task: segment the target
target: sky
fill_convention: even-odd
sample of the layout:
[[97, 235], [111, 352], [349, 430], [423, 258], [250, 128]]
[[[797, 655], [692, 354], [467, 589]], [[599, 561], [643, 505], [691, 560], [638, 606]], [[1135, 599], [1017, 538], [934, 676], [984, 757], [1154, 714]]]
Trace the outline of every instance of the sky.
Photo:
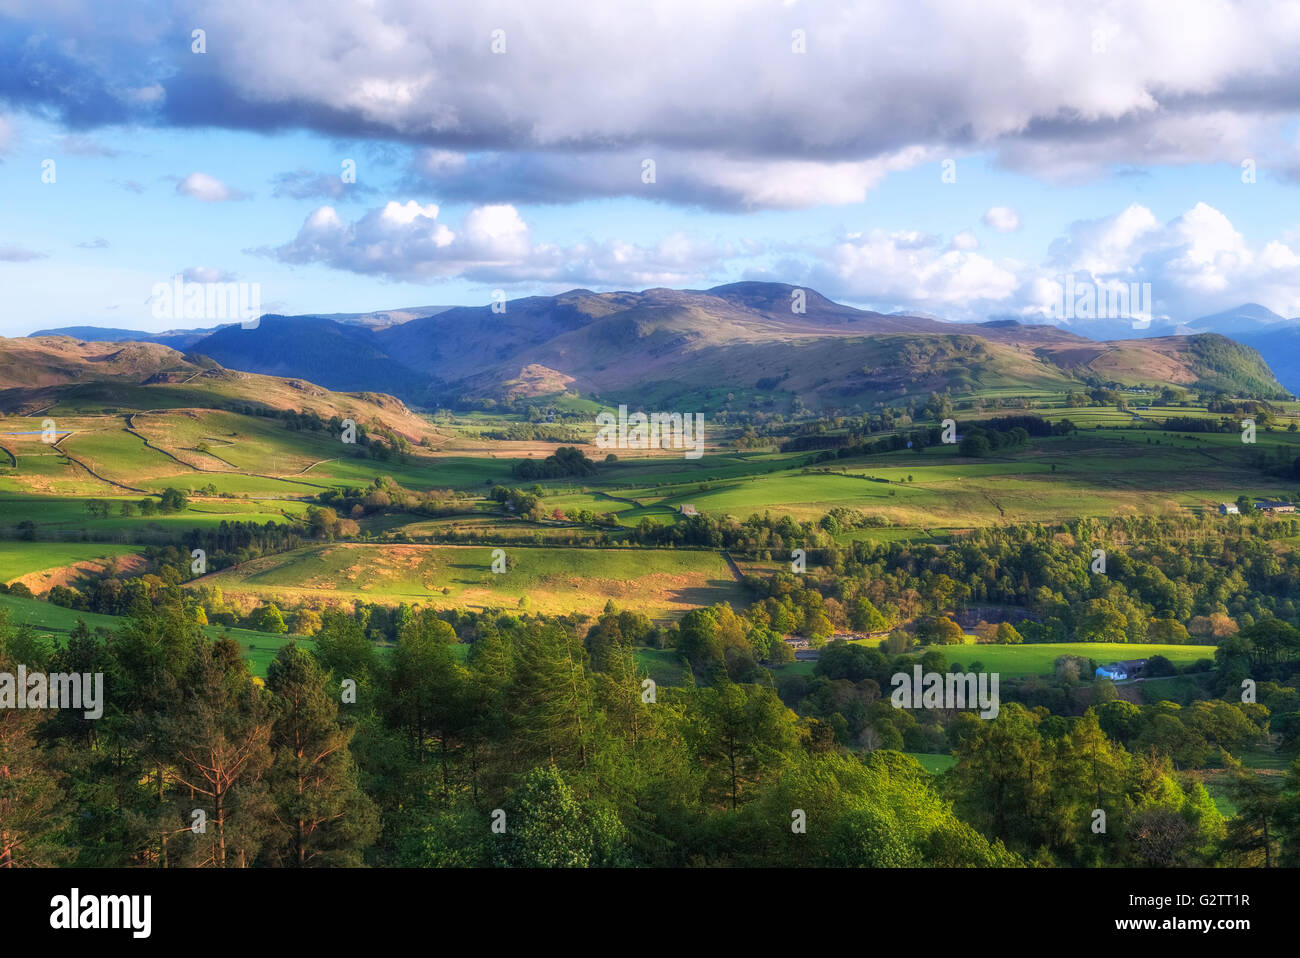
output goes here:
[[1300, 4], [1203, 2], [767, 2], [656, 0], [639, 4], [354, 0], [90, 3], [80, 0], [0, 0], [0, 336], [75, 324], [157, 331], [216, 324], [168, 312], [158, 288], [173, 281], [248, 283], [266, 313], [326, 313], [485, 302], [572, 289], [701, 288], [747, 279], [792, 283], [857, 306], [968, 321], [1007, 317], [1039, 322], [1057, 315], [1064, 282], [1151, 283], [1155, 317], [1184, 321], [1253, 301], [1289, 318], [1300, 313]]

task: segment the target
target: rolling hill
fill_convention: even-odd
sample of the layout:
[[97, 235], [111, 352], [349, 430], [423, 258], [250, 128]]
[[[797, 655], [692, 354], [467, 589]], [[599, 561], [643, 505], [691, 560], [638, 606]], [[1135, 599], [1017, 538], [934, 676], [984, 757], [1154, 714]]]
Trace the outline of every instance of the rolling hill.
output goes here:
[[275, 376], [302, 377], [334, 390], [381, 390], [409, 395], [419, 387], [420, 377], [405, 366], [392, 360], [375, 341], [374, 335], [368, 328], [317, 317], [293, 317], [265, 315], [254, 330], [236, 325], [225, 327], [193, 345], [194, 352], [212, 358], [226, 367]]
[[250, 412], [263, 410], [311, 412], [324, 419], [351, 418], [359, 424], [386, 428], [415, 442], [440, 437], [425, 421], [392, 395], [375, 391], [335, 392], [300, 379], [275, 377], [224, 368], [209, 358], [155, 344], [82, 342], [64, 336], [0, 340], [0, 413], [31, 416], [52, 408], [64, 414], [116, 406], [134, 410], [205, 409]]
[[1257, 351], [1265, 360], [1280, 382], [1294, 394], [1300, 394], [1300, 321], [1293, 320], [1286, 323], [1236, 334], [1233, 338]]
[[[851, 409], [946, 389], [1057, 390], [1085, 382], [1136, 384], [1168, 383], [1273, 399], [1286, 392], [1256, 351], [1213, 332], [1097, 341], [1051, 325], [1028, 325], [1012, 320], [960, 325], [925, 316], [877, 313], [833, 302], [817, 292], [776, 283], [742, 282], [701, 290], [650, 289], [639, 292], [596, 293], [585, 289], [510, 301], [500, 314], [488, 306], [395, 310], [381, 315], [399, 321], [384, 325], [380, 313], [325, 316], [265, 316], [256, 328], [223, 327], [190, 345], [189, 358], [206, 357], [229, 369], [309, 381], [335, 391], [384, 391], [420, 406], [448, 405], [463, 399], [512, 399], [551, 396], [567, 391], [614, 401], [709, 410], [736, 396], [771, 409]], [[141, 344], [138, 352], [104, 360], [106, 369], [149, 369], [151, 375], [173, 376], [174, 352]], [[796, 313], [793, 303], [802, 295], [804, 309]]]

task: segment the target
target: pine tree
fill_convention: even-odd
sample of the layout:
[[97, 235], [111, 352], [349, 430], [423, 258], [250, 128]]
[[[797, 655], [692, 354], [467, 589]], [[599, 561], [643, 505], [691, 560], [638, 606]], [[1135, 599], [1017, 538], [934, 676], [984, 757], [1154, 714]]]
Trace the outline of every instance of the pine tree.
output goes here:
[[266, 776], [281, 828], [276, 852], [280, 863], [296, 867], [361, 864], [363, 850], [373, 843], [378, 833], [378, 812], [359, 786], [356, 766], [348, 747], [354, 731], [339, 726], [339, 702], [327, 687], [330, 681], [313, 656], [293, 643], [282, 648], [268, 668], [266, 686], [275, 698], [276, 717], [271, 730], [272, 766]]
[[454, 640], [455, 633], [447, 623], [426, 611], [403, 628], [393, 657], [388, 710], [390, 724], [404, 729], [410, 737], [416, 762], [423, 763], [430, 738], [436, 740], [444, 797], [450, 787], [451, 765], [465, 723], [462, 702], [467, 676], [466, 670], [456, 662], [446, 638], [449, 632]]
[[206, 814], [205, 831], [184, 836], [179, 855], [185, 864], [216, 867], [249, 867], [275, 826], [274, 810], [268, 798], [263, 777], [271, 763], [270, 736], [273, 718], [269, 696], [254, 684], [235, 642], [223, 638], [215, 643], [202, 643], [182, 682], [184, 696], [175, 714], [158, 716], [170, 754], [167, 769], [168, 781], [180, 787], [174, 801], [175, 819], [187, 826], [195, 808]]
[[[71, 858], [71, 849], [64, 847], [64, 796], [52, 758], [37, 740], [39, 729], [50, 714], [44, 710], [31, 710], [8, 707], [0, 709], [0, 868], [51, 866]], [[0, 671], [14, 676], [19, 662], [30, 668], [44, 668], [41, 651], [9, 624], [7, 610], [0, 610]]]
[[581, 768], [586, 766], [592, 699], [586, 665], [586, 654], [581, 642], [563, 628], [551, 625], [532, 625], [525, 631], [520, 647], [516, 681], [512, 689], [511, 714], [515, 721], [513, 736], [524, 760], [553, 762]]
[[795, 717], [771, 689], [722, 681], [717, 687], [697, 689], [694, 702], [697, 709], [693, 737], [699, 757], [713, 767], [723, 783], [723, 791], [733, 811], [738, 808], [742, 787], [759, 779], [762, 774], [779, 766], [783, 760], [783, 753], [793, 748], [797, 738]]

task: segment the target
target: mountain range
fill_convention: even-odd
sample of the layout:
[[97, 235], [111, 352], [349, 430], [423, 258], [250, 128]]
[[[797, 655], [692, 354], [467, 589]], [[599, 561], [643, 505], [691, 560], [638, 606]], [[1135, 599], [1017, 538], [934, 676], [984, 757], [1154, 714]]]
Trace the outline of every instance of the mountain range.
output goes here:
[[[812, 409], [864, 409], [878, 401], [950, 388], [1067, 388], [1078, 382], [1186, 385], [1275, 398], [1300, 389], [1300, 366], [1293, 359], [1300, 325], [1253, 304], [1180, 326], [1136, 330], [1126, 321], [1112, 331], [1095, 320], [1065, 328], [1001, 319], [976, 324], [947, 322], [927, 315], [872, 312], [837, 303], [813, 291], [775, 283], [741, 282], [707, 289], [596, 293], [585, 289], [508, 301], [500, 313], [491, 307], [428, 307], [363, 314], [262, 317], [255, 329], [232, 326], [151, 334], [76, 326], [39, 334], [159, 343], [240, 371], [303, 379], [334, 390], [385, 392], [426, 407], [462, 400], [543, 397], [567, 391], [665, 408], [712, 408], [738, 395], [780, 410], [798, 403]], [[1085, 327], [1089, 333], [1114, 332], [1114, 338], [1100, 339], [1079, 334]]]
[[[153, 333], [137, 330], [89, 325], [69, 326], [38, 330], [30, 334], [30, 337], [65, 336], [84, 341], [113, 342], [144, 342], [161, 344], [182, 350], [218, 331], [241, 324], [234, 323], [194, 329], [176, 329]], [[310, 316], [287, 317], [325, 319], [341, 325], [352, 325], [375, 329], [380, 329], [454, 308], [450, 306], [423, 306], [355, 313], [314, 314]]]

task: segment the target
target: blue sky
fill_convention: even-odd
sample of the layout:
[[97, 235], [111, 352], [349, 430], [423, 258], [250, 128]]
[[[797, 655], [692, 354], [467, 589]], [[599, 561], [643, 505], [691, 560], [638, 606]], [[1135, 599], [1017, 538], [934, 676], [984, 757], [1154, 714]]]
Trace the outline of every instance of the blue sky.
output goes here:
[[[96, 4], [9, 1], [0, 16], [0, 281], [7, 294], [0, 335], [23, 335], [37, 328], [89, 324], [156, 330], [207, 324], [156, 317], [151, 293], [174, 276], [258, 284], [265, 312], [346, 312], [431, 304], [485, 303], [497, 288], [511, 297], [574, 288], [704, 287], [751, 277], [811, 286], [839, 300], [883, 310], [908, 309], [966, 321], [1005, 315], [1048, 320], [1062, 279], [1153, 283], [1158, 314], [1182, 321], [1249, 301], [1300, 316], [1300, 186], [1296, 115], [1298, 18], [1289, 6], [1260, 4], [1248, 18], [1222, 3], [1160, 4], [994, 3], [977, 16], [966, 5], [937, 2], [831, 7], [793, 2], [657, 3], [622, 13], [580, 4], [489, 3], [462, 10], [401, 2], [142, 3], [125, 16]], [[344, 160], [356, 162], [356, 184], [339, 178]], [[643, 160], [655, 160], [655, 182], [643, 182]], [[204, 28], [204, 53], [194, 53], [193, 29]], [[494, 54], [495, 30], [504, 30], [505, 49]]]

